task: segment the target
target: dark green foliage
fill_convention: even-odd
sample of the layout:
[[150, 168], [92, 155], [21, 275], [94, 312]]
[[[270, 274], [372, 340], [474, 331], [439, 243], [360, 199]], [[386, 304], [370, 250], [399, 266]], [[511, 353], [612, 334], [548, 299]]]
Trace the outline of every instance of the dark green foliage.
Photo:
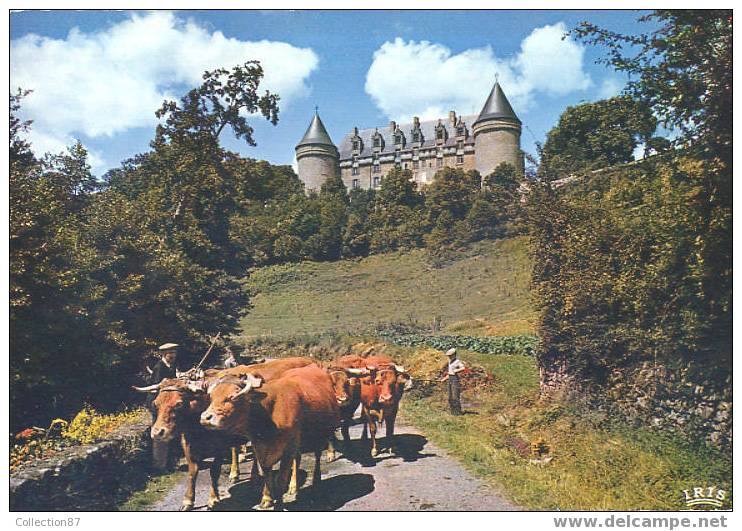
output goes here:
[[731, 368], [731, 329], [720, 327], [710, 311], [710, 299], [715, 293], [704, 292], [702, 281], [707, 267], [702, 256], [706, 235], [699, 232], [701, 217], [690, 200], [699, 191], [698, 181], [703, 177], [703, 164], [692, 159], [679, 157], [668, 161], [653, 160], [631, 169], [618, 169], [556, 192], [545, 186], [536, 189], [530, 198], [528, 210], [535, 264], [533, 280], [536, 301], [541, 312], [540, 331], [544, 349], [539, 353], [542, 366], [550, 367], [553, 362], [565, 360], [570, 371], [586, 384], [605, 384], [608, 374], [647, 361], [664, 366], [675, 367], [691, 363], [717, 374], [716, 385], [725, 386], [723, 375]]
[[[558, 190], [536, 185], [527, 205], [533, 245], [535, 297], [541, 313], [539, 363], [545, 376], [561, 370], [577, 376], [575, 381], [586, 387], [603, 385], [643, 363], [672, 369], [683, 368], [687, 381], [699, 383], [707, 394], [731, 400], [732, 323], [731, 198], [731, 11], [658, 11], [645, 18], [662, 21], [660, 31], [635, 37], [615, 34], [586, 23], [574, 31], [588, 41], [609, 46], [609, 64], [633, 75], [627, 93], [644, 102], [663, 122], [679, 131], [673, 149], [634, 165], [614, 168]], [[623, 56], [627, 42], [640, 51], [634, 57]]]
[[370, 247], [373, 252], [382, 252], [400, 249], [408, 249], [422, 246], [424, 235], [427, 229], [427, 223], [422, 194], [415, 189], [415, 184], [411, 181], [412, 175], [410, 170], [392, 169], [384, 179], [374, 201], [373, 209], [369, 216], [368, 220]]
[[620, 96], [592, 103], [584, 103], [567, 109], [561, 116], [559, 122], [548, 134], [541, 157], [541, 163], [538, 173], [541, 178], [548, 180], [559, 178], [572, 174], [606, 167], [632, 161], [635, 148], [642, 142], [648, 141], [656, 128], [657, 123], [649, 107], [640, 101], [624, 96]]

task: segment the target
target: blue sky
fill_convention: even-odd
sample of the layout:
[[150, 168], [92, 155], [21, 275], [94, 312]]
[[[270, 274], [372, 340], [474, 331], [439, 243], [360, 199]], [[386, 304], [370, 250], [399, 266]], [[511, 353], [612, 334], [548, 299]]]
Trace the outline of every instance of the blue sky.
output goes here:
[[31, 138], [37, 151], [58, 150], [77, 137], [88, 147], [96, 174], [118, 166], [121, 161], [147, 149], [156, 124], [154, 112], [164, 98], [177, 98], [197, 83], [204, 68], [229, 67], [248, 59], [261, 58], [266, 72], [265, 85], [282, 96], [279, 126], [274, 127], [259, 118], [252, 119], [258, 147], [249, 147], [224, 134], [223, 144], [245, 155], [279, 164], [292, 164], [295, 146], [309, 124], [315, 105], [336, 144], [353, 127], [381, 126], [416, 115], [426, 118], [447, 115], [448, 109], [463, 114], [478, 113], [497, 75], [523, 125], [522, 148], [533, 153], [535, 140], [542, 141], [566, 106], [618, 94], [625, 78], [595, 62], [602, 50], [561, 38], [564, 32], [584, 19], [624, 34], [653, 30], [652, 25], [635, 22], [641, 13], [633, 11], [211, 11], [142, 12], [120, 11], [28, 11], [10, 14], [11, 85], [35, 90], [24, 103], [25, 117], [35, 121]]

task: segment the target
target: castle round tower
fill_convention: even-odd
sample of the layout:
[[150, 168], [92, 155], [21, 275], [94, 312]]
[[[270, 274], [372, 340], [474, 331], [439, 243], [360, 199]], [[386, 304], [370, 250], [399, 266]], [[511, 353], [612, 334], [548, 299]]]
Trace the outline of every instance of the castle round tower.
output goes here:
[[305, 191], [319, 190], [328, 177], [338, 175], [339, 167], [339, 153], [326, 130], [318, 114], [316, 112], [304, 136], [295, 148], [299, 178], [305, 185]]
[[503, 162], [511, 163], [521, 174], [524, 170], [524, 161], [520, 146], [521, 122], [516, 115], [504, 94], [498, 82], [496, 82], [484, 106], [472, 128], [475, 142], [475, 167], [484, 178], [491, 174], [496, 167]]

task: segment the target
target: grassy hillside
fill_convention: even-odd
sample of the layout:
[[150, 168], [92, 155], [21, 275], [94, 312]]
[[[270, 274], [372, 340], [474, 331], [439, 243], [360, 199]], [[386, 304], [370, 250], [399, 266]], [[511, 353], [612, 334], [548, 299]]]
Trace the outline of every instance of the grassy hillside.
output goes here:
[[253, 273], [247, 282], [255, 294], [253, 301], [254, 307], [241, 324], [247, 338], [270, 335], [280, 337], [336, 331], [349, 332], [363, 330], [377, 323], [406, 322], [431, 325], [435, 317], [441, 319], [445, 331], [471, 335], [505, 335], [532, 332], [534, 317], [528, 296], [530, 269], [526, 239], [522, 237], [496, 242], [481, 242], [462, 252], [442, 267], [433, 267], [425, 250], [371, 256], [363, 259], [328, 263], [307, 262], [262, 268]]

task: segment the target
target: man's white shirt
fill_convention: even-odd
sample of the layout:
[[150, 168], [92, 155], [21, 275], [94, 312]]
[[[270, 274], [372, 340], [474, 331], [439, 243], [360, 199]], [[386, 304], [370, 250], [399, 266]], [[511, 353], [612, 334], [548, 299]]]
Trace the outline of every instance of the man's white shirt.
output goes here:
[[461, 371], [465, 369], [465, 364], [458, 358], [452, 361], [449, 361], [448, 366], [448, 376], [454, 375]]

